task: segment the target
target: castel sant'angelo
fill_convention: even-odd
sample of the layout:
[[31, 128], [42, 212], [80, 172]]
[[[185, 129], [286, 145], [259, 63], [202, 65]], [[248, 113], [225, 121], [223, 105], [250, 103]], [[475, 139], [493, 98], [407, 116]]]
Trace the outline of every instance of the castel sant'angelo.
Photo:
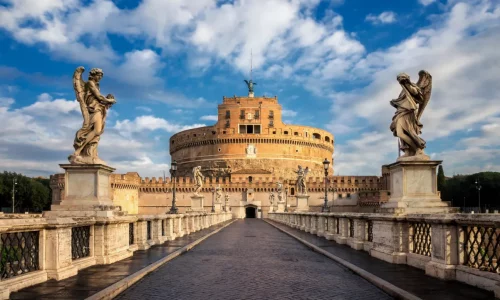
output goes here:
[[[285, 124], [282, 120], [282, 108], [277, 97], [255, 96], [249, 85], [249, 95], [243, 96], [223, 97], [222, 103], [218, 105], [218, 120], [214, 125], [186, 130], [175, 134], [169, 140], [170, 159], [177, 162], [176, 202], [180, 213], [189, 210], [195, 186], [192, 169], [199, 166], [204, 177], [202, 186], [199, 194], [204, 198], [205, 211], [211, 211], [214, 187], [219, 187], [234, 217], [243, 217], [248, 216], [265, 217], [270, 208], [271, 193], [275, 193], [278, 182], [283, 184], [286, 204], [290, 210], [295, 210], [297, 190], [296, 183], [298, 166], [308, 169], [306, 180], [310, 210], [320, 210], [324, 202], [325, 188], [325, 173], [323, 165], [325, 158], [332, 162], [334, 150], [334, 135], [328, 131], [307, 126]], [[172, 204], [173, 181], [169, 178], [141, 178], [140, 174], [132, 172], [125, 174], [113, 174], [110, 179], [114, 197], [114, 203], [130, 213], [151, 214], [168, 212]], [[383, 176], [333, 176], [335, 165], [331, 163], [328, 169], [328, 205], [331, 211], [372, 211], [382, 202], [387, 200], [388, 182], [388, 172], [382, 168]], [[51, 178], [52, 188], [64, 190], [64, 174], [57, 174]]]

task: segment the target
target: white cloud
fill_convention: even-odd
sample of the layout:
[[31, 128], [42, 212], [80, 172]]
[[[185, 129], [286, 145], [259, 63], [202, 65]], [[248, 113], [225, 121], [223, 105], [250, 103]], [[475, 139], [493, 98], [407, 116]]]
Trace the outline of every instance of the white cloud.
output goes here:
[[435, 0], [418, 0], [420, 4], [424, 5], [422, 6], [427, 6], [437, 1]]
[[374, 24], [388, 24], [396, 22], [396, 15], [394, 12], [390, 11], [385, 11], [387, 12], [382, 12], [381, 14], [377, 15], [370, 14], [366, 16], [365, 20], [370, 22]]
[[285, 117], [295, 117], [297, 114], [297, 112], [292, 110], [283, 109], [282, 112], [282, 116]]
[[151, 116], [138, 116], [133, 121], [126, 119], [122, 121], [117, 121], [114, 127], [123, 134], [127, 136], [131, 133], [135, 133], [139, 132], [159, 130], [160, 129], [166, 132], [170, 132], [172, 133], [196, 127], [200, 127], [205, 126], [204, 124], [182, 125], [177, 124], [173, 124], [162, 118]]
[[152, 109], [149, 107], [141, 106], [137, 106], [136, 108], [137, 110], [141, 110], [147, 112], [152, 112]]
[[11, 105], [15, 103], [15, 100], [12, 98], [0, 97], [0, 110], [3, 106], [3, 108], [7, 108], [11, 106]]
[[[376, 148], [381, 157], [396, 157], [396, 140], [388, 129], [394, 110], [387, 102], [397, 97], [401, 89], [396, 80], [396, 75], [401, 72], [407, 72], [415, 83], [418, 79], [417, 73], [421, 69], [427, 69], [433, 76], [433, 91], [431, 100], [423, 115], [423, 137], [428, 143], [429, 148], [438, 139], [466, 130], [500, 114], [500, 103], [497, 98], [500, 93], [500, 86], [495, 83], [500, 81], [500, 73], [493, 62], [500, 61], [500, 54], [497, 50], [500, 46], [500, 41], [496, 38], [500, 29], [500, 5], [492, 1], [482, 1], [474, 5], [459, 2], [450, 7], [450, 11], [436, 19], [432, 26], [421, 29], [407, 39], [388, 49], [371, 53], [357, 62], [355, 67], [350, 71], [352, 76], [369, 82], [368, 86], [346, 92], [333, 92], [330, 96], [334, 101], [331, 109], [333, 116], [329, 128], [335, 129], [345, 127], [355, 139], [361, 138], [355, 133], [364, 130], [382, 132], [391, 143], [374, 144], [365, 149], [348, 148], [351, 154], [361, 157], [367, 150], [371, 151]], [[347, 167], [353, 157], [340, 156], [338, 162]], [[436, 159], [448, 159], [454, 152], [441, 152]], [[480, 150], [491, 154], [489, 149], [477, 147], [469, 153], [478, 154]], [[467, 153], [469, 146], [472, 150], [475, 145], [469, 144], [461, 153]], [[344, 146], [348, 146], [352, 140], [348, 140]], [[358, 124], [364, 124], [361, 129]]]
[[[79, 104], [75, 100], [59, 99], [53, 99], [52, 94], [44, 93], [38, 96], [35, 102], [16, 109], [9, 108], [15, 101], [11, 98], [0, 98], [0, 118], [2, 122], [2, 129], [0, 133], [0, 165], [3, 170], [9, 170], [23, 173], [29, 175], [47, 175], [51, 173], [61, 172], [57, 164], [67, 162], [67, 156], [74, 151], [72, 146], [75, 132], [81, 127], [82, 119]], [[161, 139], [155, 141], [149, 137], [149, 133], [155, 130], [162, 130], [166, 133], [174, 132], [193, 127], [203, 126], [202, 124], [186, 125], [172, 124], [163, 119], [150, 116], [137, 117], [133, 121], [127, 120], [115, 120], [108, 115], [107, 124], [99, 145], [99, 156], [110, 165], [117, 168], [118, 173], [136, 171], [142, 176], [158, 176], [165, 169], [169, 169], [166, 160], [168, 154], [163, 150], [157, 150], [164, 147], [165, 141]]]
[[201, 117], [200, 116], [200, 120], [213, 121], [218, 121], [218, 116], [216, 115], [205, 115]]

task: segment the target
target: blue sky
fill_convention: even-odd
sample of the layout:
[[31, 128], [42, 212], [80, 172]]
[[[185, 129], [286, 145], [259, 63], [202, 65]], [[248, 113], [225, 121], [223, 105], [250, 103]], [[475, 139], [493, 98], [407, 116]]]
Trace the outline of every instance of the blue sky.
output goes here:
[[105, 71], [100, 91], [114, 94], [118, 102], [111, 110], [99, 148], [100, 157], [120, 172], [137, 171], [142, 177], [161, 176], [169, 167], [168, 138], [181, 129], [213, 124], [217, 106], [223, 96], [246, 95], [243, 79], [248, 77], [252, 52], [257, 95], [277, 96], [285, 111], [285, 122], [326, 128], [335, 135], [334, 173], [342, 175], [380, 175], [380, 165], [396, 161], [397, 141], [388, 129], [394, 110], [388, 102], [398, 96], [400, 88], [396, 80], [397, 73], [406, 72], [417, 82], [419, 70], [424, 69], [432, 73], [434, 82], [432, 98], [423, 116], [423, 138], [428, 142], [426, 152], [434, 159], [443, 160], [446, 175], [500, 169], [500, 17], [500, 3], [495, 0], [419, 0], [397, 1], [242, 0], [238, 1], [195, 0], [0, 0], [0, 169], [44, 176], [61, 171], [58, 166], [71, 153], [74, 134], [81, 124], [81, 115], [72, 90], [71, 76], [76, 66], [100, 67]]

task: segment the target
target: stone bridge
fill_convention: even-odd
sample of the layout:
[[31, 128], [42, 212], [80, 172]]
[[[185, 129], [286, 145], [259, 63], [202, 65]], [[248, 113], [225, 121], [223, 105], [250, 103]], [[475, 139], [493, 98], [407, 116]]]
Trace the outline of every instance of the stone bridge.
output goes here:
[[[75, 222], [63, 227], [46, 224], [44, 218], [0, 219], [2, 253], [20, 252], [22, 258], [16, 261], [8, 254], [4, 255], [1, 266], [0, 294], [5, 299], [187, 299], [462, 299], [494, 299], [500, 282], [497, 268], [498, 246], [497, 236], [499, 219], [497, 215], [431, 215], [384, 216], [380, 214], [328, 213], [274, 213], [267, 219], [232, 219], [230, 214], [197, 214], [144, 216], [116, 224], [100, 224], [97, 219], [84, 225]], [[118, 240], [125, 240], [130, 257], [112, 259], [113, 255], [104, 256], [99, 233], [115, 228], [126, 227], [126, 236], [117, 236], [106, 244], [111, 247]], [[70, 257], [65, 261], [53, 258], [54, 236], [59, 236], [59, 257]], [[80, 228], [88, 226], [88, 241], [86, 231]], [[53, 278], [57, 272], [61, 278]], [[75, 270], [70, 275], [67, 270]]]

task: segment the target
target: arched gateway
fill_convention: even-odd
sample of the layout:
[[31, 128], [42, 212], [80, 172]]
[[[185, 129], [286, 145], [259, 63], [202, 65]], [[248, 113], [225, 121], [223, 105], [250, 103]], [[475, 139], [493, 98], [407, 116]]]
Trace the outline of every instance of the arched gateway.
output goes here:
[[245, 208], [245, 218], [257, 218], [258, 216], [258, 210], [257, 206], [251, 205], [247, 205]]

